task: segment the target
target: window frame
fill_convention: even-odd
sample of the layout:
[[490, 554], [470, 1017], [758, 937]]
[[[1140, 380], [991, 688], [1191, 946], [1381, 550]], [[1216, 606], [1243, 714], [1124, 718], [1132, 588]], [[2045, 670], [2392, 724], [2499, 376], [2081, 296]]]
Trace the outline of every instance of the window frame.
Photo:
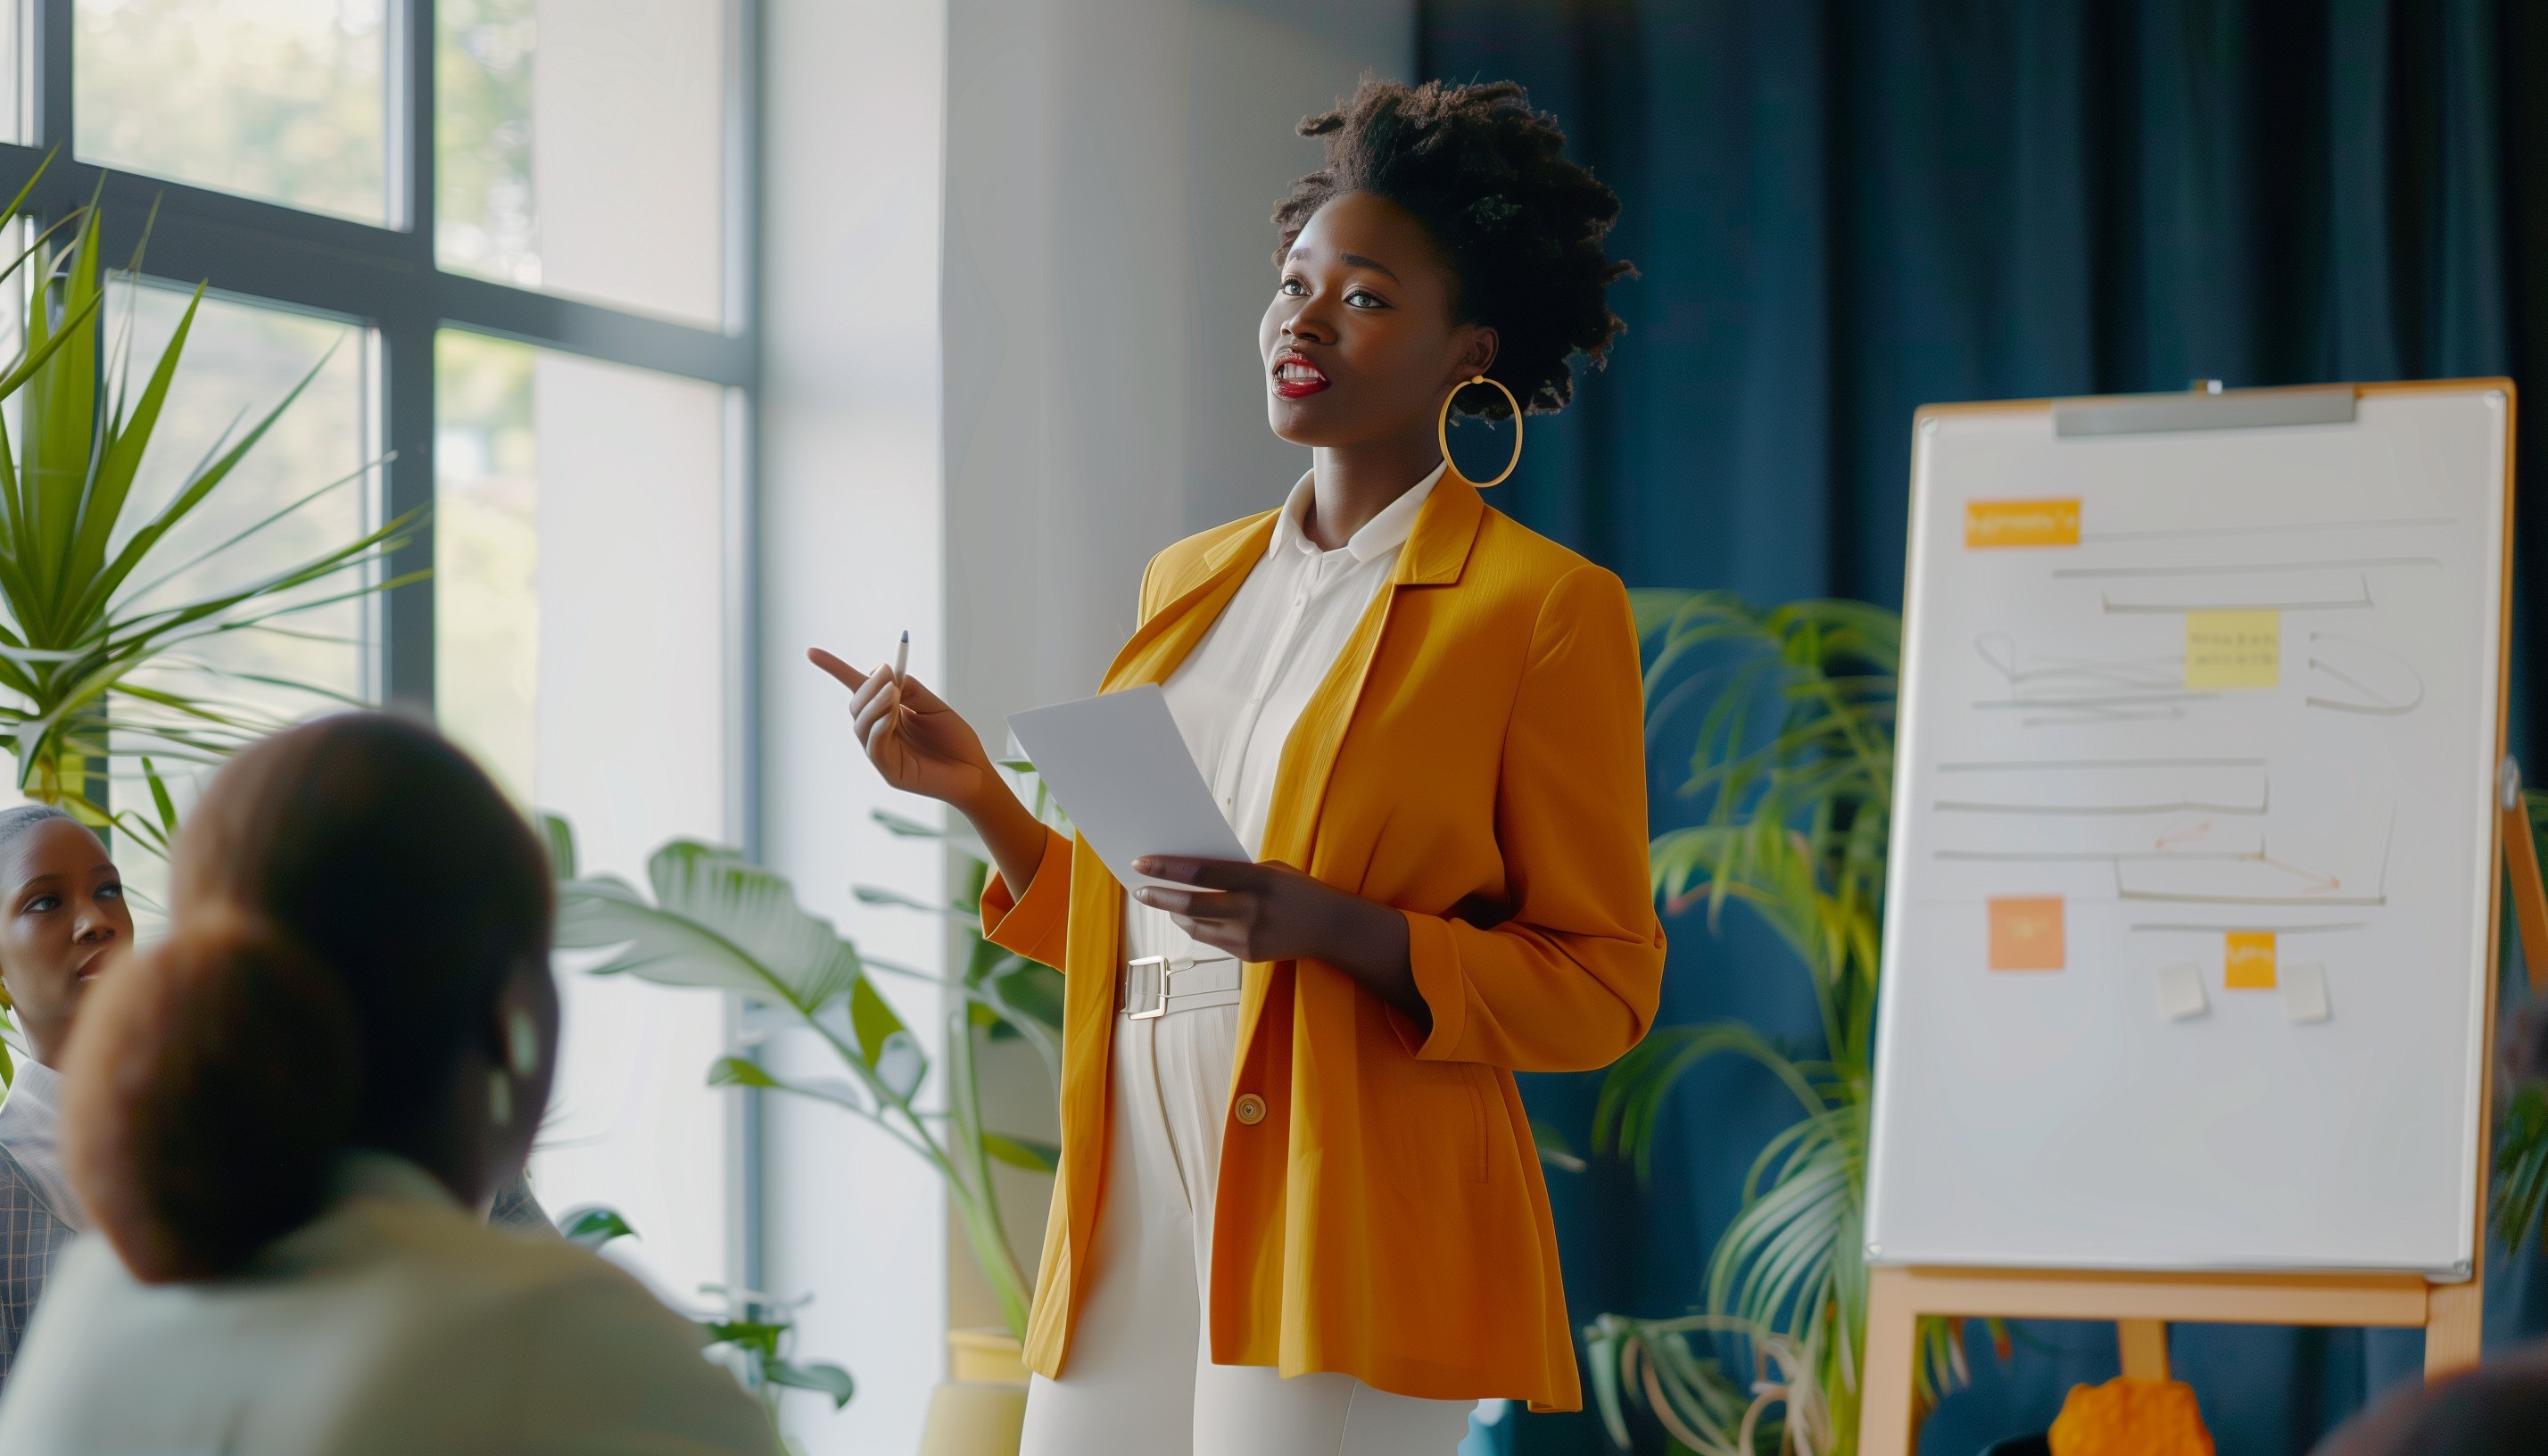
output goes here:
[[[434, 335], [446, 326], [720, 385], [729, 391], [727, 515], [737, 533], [728, 546], [729, 595], [740, 594], [728, 633], [735, 703], [746, 705], [734, 749], [744, 760], [730, 829], [749, 852], [756, 837], [749, 682], [755, 437], [759, 348], [755, 226], [760, 178], [756, 89], [761, 35], [758, 0], [725, 0], [723, 329], [704, 328], [442, 269], [435, 254], [435, 0], [387, 0], [385, 22], [386, 226], [375, 226], [80, 160], [73, 151], [75, 0], [21, 0], [25, 85], [21, 144], [0, 143], [0, 195], [14, 195], [53, 155], [26, 206], [42, 226], [97, 200], [104, 257], [128, 259], [154, 208], [143, 277], [188, 288], [199, 284], [250, 304], [318, 314], [373, 328], [381, 364], [377, 410], [385, 459], [379, 505], [389, 518], [432, 503], [436, 488]], [[379, 610], [376, 680], [386, 702], [431, 715], [434, 690], [434, 583], [428, 574], [387, 592]], [[434, 543], [428, 530], [391, 557], [392, 576], [430, 572]]]
[[[80, 160], [75, 152], [74, 0], [19, 0], [22, 144], [0, 142], [0, 196], [14, 195], [45, 169], [25, 206], [41, 228], [96, 200], [105, 258], [129, 259], [155, 208], [141, 277], [188, 289], [197, 285], [252, 305], [322, 316], [372, 329], [381, 483], [373, 506], [388, 519], [435, 501], [436, 334], [450, 327], [719, 385], [727, 400], [723, 492], [727, 724], [727, 840], [760, 858], [758, 495], [760, 365], [759, 216], [762, 158], [759, 87], [763, 39], [762, 0], [723, 0], [726, 55], [722, 117], [723, 329], [705, 328], [442, 269], [435, 252], [436, 0], [385, 0], [385, 224], [380, 227]], [[435, 686], [434, 535], [426, 529], [389, 558], [388, 573], [410, 580], [376, 598], [372, 682], [385, 704], [432, 718]], [[730, 1109], [731, 1264], [745, 1289], [763, 1284], [761, 1111], [758, 1089], [742, 1089]]]

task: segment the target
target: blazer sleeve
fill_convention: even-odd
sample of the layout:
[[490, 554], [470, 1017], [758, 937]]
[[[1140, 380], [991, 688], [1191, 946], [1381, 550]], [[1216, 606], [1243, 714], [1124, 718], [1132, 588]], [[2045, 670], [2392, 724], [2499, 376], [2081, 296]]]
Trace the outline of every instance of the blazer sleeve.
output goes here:
[[1408, 912], [1412, 976], [1433, 1020], [1428, 1037], [1398, 1016], [1400, 1036], [1419, 1059], [1479, 1061], [1517, 1070], [1590, 1070], [1614, 1060], [1643, 1038], [1659, 1002], [1666, 943], [1649, 884], [1640, 658], [1631, 608], [1616, 577], [1589, 564], [1561, 578], [1542, 604], [1506, 733], [1497, 815], [1510, 917], [1490, 927], [1455, 918]]
[[[982, 935], [992, 944], [1057, 969], [1064, 969], [1074, 841], [1047, 826], [1046, 848], [1024, 897], [1019, 897], [995, 871], [986, 884], [980, 907]], [[1153, 556], [1144, 568], [1137, 598], [1137, 621], [1145, 622], [1155, 611], [1156, 578], [1164, 552]]]
[[996, 871], [989, 877], [982, 895], [980, 909], [982, 934], [988, 942], [1057, 969], [1064, 968], [1074, 842], [1047, 825], [1044, 855], [1023, 898], [1017, 896]]

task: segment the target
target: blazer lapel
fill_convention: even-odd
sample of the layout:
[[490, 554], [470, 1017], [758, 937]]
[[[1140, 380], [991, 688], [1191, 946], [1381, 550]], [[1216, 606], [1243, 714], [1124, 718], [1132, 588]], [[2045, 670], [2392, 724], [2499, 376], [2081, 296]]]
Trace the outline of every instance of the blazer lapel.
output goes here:
[[[1327, 676], [1305, 706], [1286, 745], [1278, 771], [1271, 809], [1259, 855], [1307, 871], [1335, 762], [1399, 593], [1410, 588], [1452, 586], [1462, 577], [1487, 507], [1475, 487], [1453, 472], [1446, 472], [1424, 503], [1387, 588], [1375, 595]], [[1242, 1064], [1264, 1003], [1268, 980], [1252, 975], [1243, 982], [1238, 1047]]]
[[1100, 693], [1165, 681], [1207, 633], [1267, 549], [1280, 512], [1268, 512], [1246, 529], [1239, 531], [1200, 555], [1180, 582], [1169, 584], [1170, 599], [1142, 622], [1112, 663], [1101, 683]]
[[1401, 554], [1387, 589], [1376, 594], [1332, 668], [1302, 711], [1283, 754], [1261, 855], [1305, 869], [1335, 760], [1357, 704], [1373, 657], [1386, 632], [1389, 615], [1400, 592], [1409, 588], [1453, 585], [1461, 578], [1486, 508], [1474, 485], [1447, 471], [1429, 496]]

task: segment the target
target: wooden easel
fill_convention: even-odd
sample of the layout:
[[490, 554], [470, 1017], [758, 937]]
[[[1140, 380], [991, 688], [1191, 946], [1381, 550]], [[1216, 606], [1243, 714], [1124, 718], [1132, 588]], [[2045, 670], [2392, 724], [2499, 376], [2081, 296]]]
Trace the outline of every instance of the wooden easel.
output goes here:
[[[2154, 1380], [2168, 1377], [2166, 1323], [2170, 1320], [2346, 1326], [2421, 1327], [2425, 1332], [2427, 1382], [2477, 1364], [2480, 1353], [2486, 1215], [2491, 1145], [2480, 1139], [2475, 1263], [2464, 1282], [2437, 1283], [2412, 1273], [2155, 1273], [1893, 1266], [1870, 1269], [1860, 1446], [1861, 1456], [1907, 1456], [1913, 1449], [1914, 1331], [1920, 1316], [2116, 1320], [2124, 1375]], [[2535, 996], [2548, 989], [2548, 901], [2514, 763], [2505, 757], [2499, 777], [2499, 858], [2508, 870], [2530, 988]], [[2481, 1106], [2490, 1107], [2495, 1043], [2494, 976], [2490, 975]]]

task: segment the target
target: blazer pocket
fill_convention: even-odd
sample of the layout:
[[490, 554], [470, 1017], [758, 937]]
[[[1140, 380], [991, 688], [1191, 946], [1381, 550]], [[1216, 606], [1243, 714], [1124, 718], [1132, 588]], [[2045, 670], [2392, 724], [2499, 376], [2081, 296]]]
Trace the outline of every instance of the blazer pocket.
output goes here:
[[1470, 1180], [1482, 1184], [1492, 1181], [1491, 1176], [1494, 1139], [1491, 1136], [1492, 1118], [1501, 1106], [1501, 1098], [1493, 1093], [1490, 1084], [1494, 1075], [1490, 1068], [1481, 1063], [1462, 1063], [1468, 1074], [1468, 1089], [1474, 1113], [1473, 1149]]
[[1472, 1062], [1409, 1062], [1403, 1075], [1383, 1095], [1386, 1147], [1393, 1148], [1401, 1168], [1420, 1183], [1472, 1185], [1489, 1181], [1491, 1109], [1478, 1078], [1484, 1068]]

